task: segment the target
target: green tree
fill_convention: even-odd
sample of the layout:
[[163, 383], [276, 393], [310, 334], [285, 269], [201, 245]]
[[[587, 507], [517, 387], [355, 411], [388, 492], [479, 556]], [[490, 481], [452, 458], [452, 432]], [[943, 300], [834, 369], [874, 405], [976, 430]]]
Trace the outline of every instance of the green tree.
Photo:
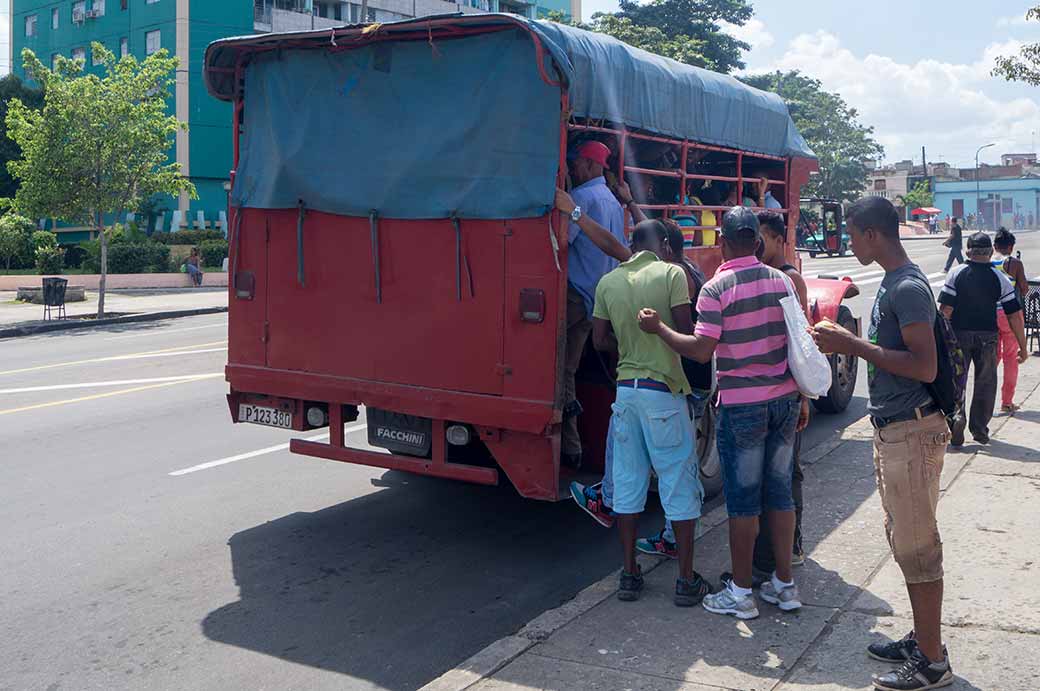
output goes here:
[[50, 70], [28, 48], [21, 53], [26, 73], [44, 89], [44, 106], [39, 112], [12, 98], [7, 116], [8, 135], [21, 147], [22, 157], [9, 163], [9, 171], [21, 184], [15, 198], [16, 209], [32, 217], [52, 217], [83, 224], [99, 235], [100, 247], [99, 318], [103, 316], [107, 267], [108, 219], [121, 217], [128, 210], [137, 209], [142, 200], [156, 194], [178, 195], [184, 191], [195, 198], [195, 187], [181, 175], [179, 164], [169, 162], [169, 152], [178, 130], [187, 128], [166, 110], [178, 62], [163, 49], [139, 62], [131, 55], [118, 61], [101, 43], [92, 43], [93, 56], [102, 64], [102, 74], [83, 74], [83, 61], [58, 57], [56, 69]]
[[933, 206], [934, 200], [934, 196], [928, 181], [922, 180], [917, 183], [913, 188], [904, 195], [900, 195], [899, 199], [906, 208], [908, 212], [917, 208]]
[[849, 201], [859, 197], [866, 187], [868, 170], [867, 162], [883, 156], [883, 148], [873, 137], [874, 129], [859, 123], [857, 109], [849, 107], [839, 94], [824, 91], [820, 82], [797, 71], [777, 72], [741, 78], [745, 83], [759, 89], [776, 93], [787, 103], [791, 116], [802, 135], [818, 157], [820, 168], [819, 175], [813, 177], [805, 190], [807, 194], [844, 201]]
[[630, 20], [634, 25], [659, 29], [670, 41], [695, 42], [706, 67], [718, 72], [727, 73], [744, 68], [743, 51], [751, 49], [748, 44], [733, 37], [723, 31], [722, 22], [742, 26], [753, 16], [753, 9], [747, 0], [652, 0], [644, 4], [634, 0], [621, 0], [619, 4], [620, 12], [615, 15], [619, 18]]
[[31, 220], [13, 213], [6, 213], [0, 220], [0, 257], [4, 262], [6, 270], [10, 270], [12, 261], [17, 260], [21, 263], [31, 262], [31, 256], [35, 249], [32, 243], [32, 237], [35, 227]]
[[[1017, 56], [1004, 56], [996, 58], [996, 65], [992, 72], [994, 76], [1003, 77], [1009, 81], [1021, 81], [1036, 86], [1040, 86], [1040, 43], [1032, 43], [1023, 46]], [[1040, 5], [1031, 8], [1027, 11], [1025, 16], [1028, 21], [1040, 21]]]
[[[28, 86], [17, 76], [12, 74], [0, 79], [0, 123], [5, 122], [10, 102], [15, 98], [28, 108], [39, 110], [42, 106], [43, 98], [42, 91]], [[5, 126], [0, 137], [0, 197], [14, 197], [18, 188], [18, 183], [12, 177], [8, 170], [7, 162], [21, 158], [21, 149], [8, 135]]]

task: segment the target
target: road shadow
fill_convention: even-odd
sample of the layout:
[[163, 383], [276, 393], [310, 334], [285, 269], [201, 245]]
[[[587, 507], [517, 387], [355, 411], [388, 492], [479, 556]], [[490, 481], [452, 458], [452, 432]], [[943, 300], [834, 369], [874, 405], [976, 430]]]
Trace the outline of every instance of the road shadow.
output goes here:
[[[483, 487], [389, 472], [373, 483], [383, 490], [312, 513], [294, 513], [232, 535], [228, 543], [239, 599], [208, 614], [202, 622], [203, 633], [210, 639], [301, 664], [339, 672], [390, 689], [415, 689], [504, 635], [511, 634], [539, 614], [562, 603], [618, 567], [617, 540], [569, 502], [556, 504], [524, 500], [510, 487]], [[649, 514], [645, 525], [661, 520], [659, 514]]]

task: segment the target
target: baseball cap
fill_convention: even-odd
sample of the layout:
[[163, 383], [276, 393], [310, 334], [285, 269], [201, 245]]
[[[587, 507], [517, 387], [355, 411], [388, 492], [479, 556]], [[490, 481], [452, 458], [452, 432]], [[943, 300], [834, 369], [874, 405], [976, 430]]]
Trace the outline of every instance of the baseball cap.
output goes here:
[[753, 231], [753, 235], [756, 240], [760, 237], [760, 227], [757, 214], [749, 208], [741, 206], [733, 206], [723, 217], [721, 233], [723, 237], [729, 239], [740, 239], [742, 230], [748, 230]]
[[968, 237], [967, 244], [967, 248], [970, 250], [974, 249], [991, 250], [993, 249], [992, 241], [989, 235], [984, 232], [977, 232]]
[[586, 158], [606, 168], [608, 164], [607, 162], [611, 154], [611, 150], [605, 145], [597, 141], [587, 141], [578, 146], [573, 153], [573, 158]]

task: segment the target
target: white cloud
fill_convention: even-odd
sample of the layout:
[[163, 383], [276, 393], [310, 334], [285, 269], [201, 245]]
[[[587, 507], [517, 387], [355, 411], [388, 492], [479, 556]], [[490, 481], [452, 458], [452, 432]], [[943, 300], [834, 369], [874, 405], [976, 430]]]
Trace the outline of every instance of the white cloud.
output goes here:
[[752, 18], [743, 25], [738, 25], [727, 22], [720, 22], [723, 31], [731, 36], [747, 43], [754, 49], [768, 48], [775, 43], [775, 38], [766, 28], [764, 22], [756, 18]]
[[1022, 14], [1009, 16], [999, 17], [997, 20], [997, 27], [1024, 26], [1028, 24], [1024, 11]]
[[967, 166], [979, 144], [995, 142], [999, 145], [983, 158], [991, 162], [1010, 150], [1030, 150], [1033, 131], [1040, 131], [1040, 104], [1032, 97], [999, 98], [992, 93], [999, 83], [990, 73], [996, 56], [1016, 53], [1022, 44], [1014, 41], [989, 46], [975, 62], [957, 64], [928, 59], [909, 64], [876, 54], [860, 56], [842, 46], [837, 36], [824, 31], [800, 35], [791, 41], [785, 53], [771, 64], [759, 67], [753, 71], [798, 70], [821, 81], [825, 89], [840, 93], [847, 102], [859, 111], [861, 122], [874, 126], [877, 139], [885, 146], [887, 159], [919, 158], [921, 145], [927, 147], [929, 158]]

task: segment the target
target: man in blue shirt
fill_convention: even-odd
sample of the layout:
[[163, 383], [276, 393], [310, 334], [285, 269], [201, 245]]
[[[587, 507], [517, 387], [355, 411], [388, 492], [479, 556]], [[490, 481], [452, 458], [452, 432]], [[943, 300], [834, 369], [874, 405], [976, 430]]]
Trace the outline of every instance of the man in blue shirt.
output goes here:
[[[580, 467], [582, 448], [578, 432], [577, 417], [581, 410], [575, 394], [575, 375], [592, 328], [591, 318], [596, 288], [600, 278], [630, 256], [624, 233], [624, 211], [607, 185], [604, 174], [611, 152], [607, 146], [597, 141], [586, 141], [575, 150], [569, 167], [574, 186], [570, 194], [574, 207], [562, 210], [570, 214], [568, 233], [568, 271], [567, 336], [564, 367], [564, 405], [561, 438], [561, 462], [572, 467]], [[600, 229], [608, 231], [609, 235], [595, 233]], [[594, 230], [590, 220], [601, 228]]]

